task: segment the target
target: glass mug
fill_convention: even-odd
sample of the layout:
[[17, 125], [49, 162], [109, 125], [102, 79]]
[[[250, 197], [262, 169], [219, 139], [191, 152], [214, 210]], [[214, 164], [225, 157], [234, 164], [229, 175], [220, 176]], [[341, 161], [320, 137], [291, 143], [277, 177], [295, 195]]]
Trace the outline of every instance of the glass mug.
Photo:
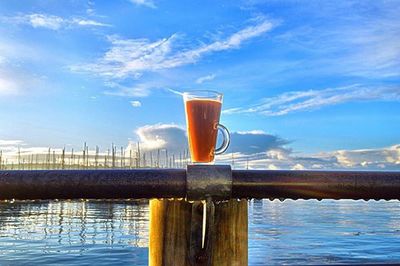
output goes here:
[[[198, 91], [184, 92], [183, 96], [185, 107], [187, 128], [188, 140], [192, 163], [210, 163], [214, 161], [215, 155], [222, 154], [228, 148], [230, 141], [230, 134], [226, 127], [218, 123], [219, 122], [222, 104], [222, 94], [217, 92], [203, 90], [205, 91]], [[216, 144], [218, 130], [220, 130], [223, 136], [223, 141], [220, 147], [215, 148]]]

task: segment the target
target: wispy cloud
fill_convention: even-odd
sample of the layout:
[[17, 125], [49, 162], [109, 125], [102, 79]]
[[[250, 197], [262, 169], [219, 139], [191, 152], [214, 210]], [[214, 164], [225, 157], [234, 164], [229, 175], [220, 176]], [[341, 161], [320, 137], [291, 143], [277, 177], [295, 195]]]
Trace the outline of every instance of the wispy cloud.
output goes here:
[[131, 106], [137, 108], [142, 106], [141, 102], [139, 101], [130, 101]]
[[[21, 140], [8, 140], [0, 139], [0, 152], [1, 150], [3, 156], [12, 160], [13, 157], [17, 156], [18, 152], [22, 155], [27, 154], [41, 153], [45, 153], [49, 150], [48, 149], [47, 147], [36, 147], [28, 145], [25, 141]], [[60, 150], [58, 149], [54, 149], [58, 151]]]
[[29, 25], [35, 28], [44, 28], [52, 30], [58, 30], [64, 28], [68, 28], [76, 26], [87, 27], [109, 27], [110, 25], [93, 20], [84, 18], [77, 17], [69, 18], [65, 18], [53, 15], [45, 14], [34, 13], [32, 14], [20, 15], [13, 17], [2, 17], [2, 20], [9, 23], [18, 24]]
[[400, 86], [363, 86], [355, 84], [356, 85], [334, 88], [328, 88], [320, 90], [295, 91], [283, 93], [283, 94], [270, 98], [265, 98], [258, 104], [245, 108], [233, 108], [222, 111], [226, 114], [245, 113], [255, 113], [270, 116], [278, 116], [296, 112], [316, 110], [326, 106], [342, 104], [347, 102], [378, 101], [400, 101]]
[[40, 86], [43, 89], [46, 82], [46, 77], [42, 74], [37, 74], [24, 66], [36, 61], [44, 61], [49, 62], [48, 59], [52, 57], [45, 53], [34, 45], [29, 45], [21, 41], [9, 40], [0, 35], [0, 97], [5, 96], [15, 96], [24, 94], [29, 91], [36, 91]]
[[0, 96], [3, 95], [12, 95], [17, 94], [19, 89], [19, 85], [14, 81], [5, 77], [1, 77], [0, 75]]
[[174, 34], [167, 38], [164, 38], [153, 42], [147, 39], [125, 39], [115, 36], [111, 36], [107, 39], [111, 42], [111, 47], [104, 55], [104, 56], [93, 63], [73, 66], [70, 68], [74, 71], [83, 72], [87, 72], [102, 76], [108, 79], [123, 79], [129, 77], [138, 77], [144, 72], [175, 68], [196, 62], [206, 55], [215, 52], [239, 48], [242, 43], [246, 41], [261, 35], [271, 30], [273, 26], [271, 22], [264, 20], [255, 25], [244, 28], [224, 39], [216, 41], [196, 47], [184, 47], [176, 45], [181, 36]]
[[12, 65], [16, 65], [15, 63], [25, 62], [35, 60], [43, 60], [45, 55], [41, 49], [37, 46], [9, 38], [7, 38], [4, 36], [0, 36], [0, 67], [7, 66], [8, 71]]
[[139, 6], [145, 6], [151, 8], [156, 8], [156, 6], [152, 0], [131, 0], [129, 1]]
[[272, 37], [286, 48], [290, 53], [297, 52], [301, 54], [301, 72], [320, 75], [338, 75], [368, 78], [400, 77], [400, 24], [398, 18], [400, 7], [395, 1], [365, 1], [361, 3], [356, 1], [338, 1], [333, 5], [329, 2], [322, 4], [310, 1], [300, 6], [293, 5], [293, 17], [285, 18], [289, 20], [304, 17], [309, 18], [283, 32]]
[[0, 139], [0, 145], [1, 147], [6, 146], [14, 146], [23, 145], [24, 143], [24, 141], [20, 140], [8, 140]]
[[107, 24], [92, 20], [88, 19], [76, 18], [72, 18], [74, 19], [70, 20], [70, 23], [74, 25], [85, 26], [91, 26], [104, 27], [108, 27], [112, 25]]
[[14, 69], [11, 67], [0, 67], [0, 97], [14, 96], [21, 95], [25, 93], [29, 90], [34, 90], [38, 86], [43, 84], [45, 78], [35, 76], [28, 72], [22, 71], [18, 69]]
[[269, 31], [273, 28], [273, 24], [267, 20], [263, 20], [257, 24], [252, 26], [247, 27], [233, 34], [224, 40], [212, 42], [212, 43], [193, 49], [182, 52], [177, 53], [164, 61], [164, 68], [170, 68], [197, 62], [203, 55], [208, 54], [214, 52], [227, 50], [232, 49], [239, 48], [243, 42], [248, 40], [259, 36]]
[[77, 66], [72, 66], [72, 71], [83, 71], [99, 75], [111, 79], [119, 79], [129, 77], [139, 78], [143, 71], [152, 71], [165, 68], [165, 62], [172, 50], [172, 44], [177, 35], [172, 35], [171, 37], [152, 42], [146, 39], [122, 39], [115, 36], [111, 36], [107, 39], [111, 42], [111, 47], [100, 60], [94, 63]]
[[63, 18], [51, 15], [37, 14], [32, 14], [21, 17], [18, 18], [21, 19], [21, 22], [27, 23], [31, 25], [35, 28], [37, 28], [41, 27], [50, 29], [55, 30], [59, 29], [64, 24], [64, 20]]
[[30, 91], [35, 91], [39, 88], [45, 88], [46, 81], [46, 77], [36, 75], [28, 71], [26, 71], [16, 68], [11, 65], [1, 66], [0, 64], [0, 97], [6, 97], [23, 95]]
[[149, 95], [152, 89], [160, 88], [155, 84], [150, 82], [151, 83], [141, 83], [130, 86], [122, 85], [118, 84], [120, 83], [112, 82], [106, 82], [105, 85], [111, 88], [111, 89], [104, 92], [105, 95], [119, 96], [124, 97], [145, 97]]
[[86, 11], [87, 15], [92, 16], [96, 14], [95, 8], [95, 4], [94, 1], [90, 0], [88, 0], [86, 4]]
[[207, 81], [211, 81], [211, 80], [215, 79], [216, 75], [215, 74], [212, 74], [204, 76], [198, 78], [196, 81], [197, 84], [201, 84]]

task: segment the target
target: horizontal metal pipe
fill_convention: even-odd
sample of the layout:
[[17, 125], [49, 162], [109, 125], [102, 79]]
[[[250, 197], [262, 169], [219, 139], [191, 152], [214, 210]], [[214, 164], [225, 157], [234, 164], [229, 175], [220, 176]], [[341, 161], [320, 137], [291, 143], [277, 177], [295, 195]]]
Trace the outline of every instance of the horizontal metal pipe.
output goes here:
[[280, 198], [303, 199], [377, 199], [400, 199], [400, 172], [366, 171], [297, 171], [289, 170], [285, 171], [275, 170], [237, 170], [232, 172], [233, 184], [232, 196], [235, 198]]
[[[186, 169], [131, 169], [129, 170], [66, 170], [0, 171], [0, 200], [9, 199], [73, 199], [80, 198], [97, 199], [142, 198], [182, 198], [186, 196]], [[332, 199], [400, 199], [400, 172], [364, 171], [295, 171], [289, 170], [285, 171], [271, 170], [232, 170], [232, 198], [251, 198]]]
[[80, 198], [97, 199], [142, 198], [154, 198], [158, 197], [167, 198], [183, 198], [186, 194], [186, 169], [135, 169], [133, 170], [37, 170], [27, 171], [23, 170], [7, 171], [0, 171], [0, 200], [9, 199], [76, 199]]

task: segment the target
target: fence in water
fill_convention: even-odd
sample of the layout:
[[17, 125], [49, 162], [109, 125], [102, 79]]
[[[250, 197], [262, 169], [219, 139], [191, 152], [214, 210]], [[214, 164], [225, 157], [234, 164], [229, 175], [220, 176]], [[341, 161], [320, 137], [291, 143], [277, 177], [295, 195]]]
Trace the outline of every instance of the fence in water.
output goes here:
[[110, 148], [105, 151], [100, 151], [99, 146], [95, 146], [95, 149], [89, 149], [89, 146], [85, 142], [81, 150], [72, 149], [68, 150], [66, 148], [58, 149], [49, 148], [45, 151], [37, 152], [26, 149], [21, 149], [11, 152], [7, 152], [0, 150], [0, 170], [29, 170], [52, 169], [94, 169], [121, 168], [128, 169], [149, 167], [152, 168], [184, 168], [190, 160], [189, 152], [187, 149], [179, 152], [169, 152], [168, 149], [159, 149], [152, 151], [143, 151], [140, 147], [140, 143], [136, 143], [136, 147], [129, 149], [122, 147], [118, 147], [112, 144]]

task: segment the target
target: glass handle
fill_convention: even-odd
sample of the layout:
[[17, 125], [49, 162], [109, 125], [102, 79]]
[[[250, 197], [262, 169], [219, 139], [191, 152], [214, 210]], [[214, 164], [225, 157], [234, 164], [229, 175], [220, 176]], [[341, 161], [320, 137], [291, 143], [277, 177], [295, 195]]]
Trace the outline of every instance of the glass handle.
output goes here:
[[218, 130], [221, 131], [221, 132], [223, 136], [223, 141], [220, 147], [216, 149], [215, 150], [214, 154], [217, 155], [221, 154], [225, 152], [229, 146], [230, 142], [230, 134], [227, 128], [221, 124], [218, 124]]

